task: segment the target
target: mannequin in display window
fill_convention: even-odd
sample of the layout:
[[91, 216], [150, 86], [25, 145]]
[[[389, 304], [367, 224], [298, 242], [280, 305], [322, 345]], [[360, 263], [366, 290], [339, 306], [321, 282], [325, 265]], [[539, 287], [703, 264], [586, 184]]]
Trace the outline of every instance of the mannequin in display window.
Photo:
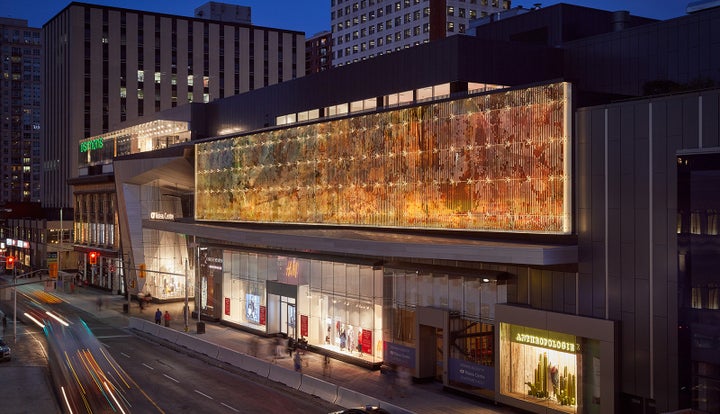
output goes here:
[[353, 326], [349, 325], [348, 324], [347, 335], [347, 349], [351, 354], [354, 350], [355, 339], [354, 330]]

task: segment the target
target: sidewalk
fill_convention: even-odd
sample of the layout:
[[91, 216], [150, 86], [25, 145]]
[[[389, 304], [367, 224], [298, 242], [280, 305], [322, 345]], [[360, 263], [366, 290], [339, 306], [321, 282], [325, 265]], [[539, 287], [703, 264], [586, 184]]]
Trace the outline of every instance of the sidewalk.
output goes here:
[[[396, 395], [388, 396], [386, 382], [379, 371], [373, 371], [333, 359], [329, 374], [323, 373], [323, 356], [307, 351], [303, 357], [307, 364], [303, 369], [303, 374], [324, 380], [386, 402], [389, 405], [420, 414], [473, 413], [520, 413], [521, 411], [445, 391], [441, 383], [411, 384], [404, 396]], [[128, 317], [140, 318], [153, 322], [155, 311], [159, 308], [163, 313], [167, 310], [171, 315], [170, 328], [181, 331], [185, 328], [182, 313], [183, 303], [150, 304], [140, 311], [137, 301], [132, 301], [129, 307], [129, 314], [123, 314], [123, 305], [127, 303], [127, 299], [121, 296], [113, 295], [91, 288], [81, 288], [72, 293], [56, 292], [55, 294], [69, 303], [90, 313], [110, 324], [120, 327], [128, 327]], [[212, 322], [205, 321], [205, 334], [196, 334], [196, 318], [189, 321], [188, 335], [201, 335], [203, 340], [246, 354], [253, 354], [253, 342], [257, 343], [257, 336], [247, 332]], [[258, 347], [257, 357], [274, 362], [289, 369], [293, 369], [292, 359], [288, 357], [274, 359], [269, 351], [269, 344], [268, 348]], [[102, 298], [103, 307], [98, 311], [98, 296]], [[260, 344], [270, 342], [262, 337]]]

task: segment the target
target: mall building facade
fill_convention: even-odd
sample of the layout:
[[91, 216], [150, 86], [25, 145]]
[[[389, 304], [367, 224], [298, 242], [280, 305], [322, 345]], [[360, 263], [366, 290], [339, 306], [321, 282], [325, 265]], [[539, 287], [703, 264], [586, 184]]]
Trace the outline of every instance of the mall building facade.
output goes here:
[[[711, 43], [688, 28], [709, 27], [720, 19], [720, 10], [706, 10], [666, 22], [638, 21], [608, 33], [590, 33], [580, 38], [563, 25], [580, 17], [589, 31], [600, 27], [589, 22], [617, 19], [614, 13], [559, 5], [493, 23], [495, 37], [478, 28], [478, 38], [456, 36], [206, 104], [201, 111], [185, 114], [190, 140], [152, 151], [105, 155], [101, 163], [112, 164], [121, 251], [131, 294], [149, 293], [159, 300], [194, 299], [194, 316], [268, 336], [280, 334], [307, 339], [313, 350], [372, 368], [391, 363], [409, 369], [416, 380], [435, 380], [450, 388], [538, 413], [659, 412], [687, 408], [708, 412], [718, 411], [718, 370], [717, 277], [712, 272], [717, 255], [715, 168], [720, 146], [720, 94], [706, 62], [713, 57]], [[513, 30], [529, 30], [544, 21], [550, 45], [510, 42]], [[689, 42], [699, 47], [678, 49], [659, 47], [656, 38]], [[603, 71], [599, 55], [626, 71]], [[709, 79], [701, 90], [688, 91], [702, 75]], [[515, 67], [532, 59], [534, 70], [520, 71]], [[642, 44], [634, 55], [627, 52], [626, 44]], [[692, 61], [701, 62], [690, 77], [687, 69]], [[674, 93], [657, 94], [670, 84]], [[608, 47], [606, 55], [588, 52]], [[504, 50], [502, 63], [492, 57]]]

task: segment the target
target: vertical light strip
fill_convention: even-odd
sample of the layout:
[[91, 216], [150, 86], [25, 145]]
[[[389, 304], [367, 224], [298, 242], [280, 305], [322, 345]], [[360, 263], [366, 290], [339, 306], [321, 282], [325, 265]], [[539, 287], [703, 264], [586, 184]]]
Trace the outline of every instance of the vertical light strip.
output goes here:
[[702, 128], [703, 114], [702, 109], [703, 111], [703, 99], [702, 95], [698, 97], [698, 148], [703, 148], [703, 132]]
[[565, 173], [564, 189], [563, 232], [568, 233], [571, 231], [571, 192], [572, 176], [571, 172], [572, 164], [572, 142], [571, 137], [572, 125], [571, 121], [572, 111], [572, 101], [571, 97], [572, 91], [571, 84], [568, 82], [563, 83], [564, 91], [564, 151], [563, 155], [564, 163], [564, 175]]
[[654, 321], [654, 312], [653, 291], [654, 287], [653, 264], [654, 255], [653, 248], [653, 159], [653, 133], [652, 124], [653, 120], [652, 103], [649, 104], [648, 128], [649, 146], [648, 150], [649, 158], [649, 177], [648, 181], [649, 189], [648, 211], [649, 229], [649, 298], [649, 341], [650, 393], [650, 399], [654, 398]]
[[609, 272], [608, 268], [609, 264], [609, 243], [608, 239], [609, 235], [609, 226], [608, 222], [609, 218], [609, 204], [608, 200], [609, 194], [609, 180], [608, 175], [609, 171], [608, 164], [609, 164], [608, 157], [608, 109], [606, 108], [604, 112], [604, 217], [604, 247], [605, 289], [605, 319], [609, 319]]

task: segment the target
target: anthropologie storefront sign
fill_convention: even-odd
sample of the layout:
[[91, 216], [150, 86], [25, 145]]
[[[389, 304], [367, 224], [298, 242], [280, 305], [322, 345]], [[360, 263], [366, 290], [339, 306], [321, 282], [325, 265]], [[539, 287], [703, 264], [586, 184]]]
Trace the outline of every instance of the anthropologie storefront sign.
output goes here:
[[526, 327], [511, 325], [511, 333], [510, 337], [513, 342], [535, 346], [571, 353], [576, 353], [581, 351], [580, 346], [577, 342], [575, 336], [567, 334]]

